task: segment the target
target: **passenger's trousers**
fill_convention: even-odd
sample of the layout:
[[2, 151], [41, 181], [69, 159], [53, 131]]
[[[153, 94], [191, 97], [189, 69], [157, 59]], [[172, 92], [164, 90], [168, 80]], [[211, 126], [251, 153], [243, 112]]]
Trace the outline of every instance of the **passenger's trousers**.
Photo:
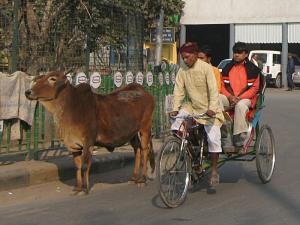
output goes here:
[[[233, 135], [236, 135], [248, 131], [248, 122], [246, 118], [246, 115], [249, 110], [251, 103], [250, 99], [241, 99], [236, 105], [234, 109], [234, 122]], [[223, 111], [224, 109], [224, 107], [228, 107], [231, 105], [230, 104], [226, 96], [221, 94], [219, 95], [220, 99], [220, 103], [221, 105]]]

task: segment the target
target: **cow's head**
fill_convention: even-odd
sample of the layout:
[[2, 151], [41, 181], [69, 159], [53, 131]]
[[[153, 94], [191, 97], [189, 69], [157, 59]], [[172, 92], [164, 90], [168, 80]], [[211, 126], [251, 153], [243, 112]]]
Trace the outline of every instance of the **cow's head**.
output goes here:
[[65, 75], [62, 71], [53, 71], [48, 73], [48, 74], [43, 76], [39, 76], [34, 79], [30, 89], [26, 90], [25, 92], [25, 96], [29, 99], [31, 100], [48, 101], [55, 99], [56, 99], [61, 90], [65, 87], [68, 81]]

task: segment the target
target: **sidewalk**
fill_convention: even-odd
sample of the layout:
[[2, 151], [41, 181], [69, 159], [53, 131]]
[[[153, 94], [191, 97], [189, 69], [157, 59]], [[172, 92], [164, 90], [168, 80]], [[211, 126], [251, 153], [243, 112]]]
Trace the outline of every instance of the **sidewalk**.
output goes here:
[[[75, 178], [75, 167], [72, 155], [69, 155], [58, 158], [38, 161], [24, 161], [18, 162], [8, 165], [0, 165], [0, 191], [13, 189], [38, 184], [59, 180], [62, 181]], [[112, 170], [122, 168], [134, 162], [134, 153], [132, 148], [129, 144], [115, 149], [114, 153], [109, 153], [106, 149], [102, 148], [97, 149], [94, 154], [92, 163], [91, 174], [103, 173]], [[161, 139], [153, 139], [154, 153], [158, 152], [162, 143]]]

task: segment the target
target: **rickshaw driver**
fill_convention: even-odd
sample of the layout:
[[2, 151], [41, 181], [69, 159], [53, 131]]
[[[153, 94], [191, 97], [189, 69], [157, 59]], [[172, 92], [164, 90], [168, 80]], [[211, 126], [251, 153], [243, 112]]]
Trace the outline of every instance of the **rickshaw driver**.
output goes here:
[[[174, 100], [173, 111], [168, 115], [173, 116], [180, 116], [206, 113], [207, 114], [199, 119], [196, 119], [198, 123], [203, 124], [207, 135], [208, 146], [211, 157], [212, 164], [212, 168], [210, 180], [210, 185], [215, 187], [219, 182], [219, 175], [217, 169], [217, 164], [220, 152], [222, 152], [221, 143], [221, 135], [220, 128], [224, 120], [224, 119], [219, 102], [219, 95], [216, 80], [211, 65], [198, 59], [198, 47], [196, 43], [185, 43], [179, 50], [185, 64], [179, 70], [177, 74], [174, 90]], [[183, 120], [182, 118], [176, 118], [171, 127], [172, 130], [178, 130]], [[182, 104], [186, 93], [189, 101], [183, 105]]]
[[247, 135], [248, 127], [248, 122], [246, 116], [250, 108], [254, 108], [256, 104], [257, 94], [259, 90], [260, 76], [260, 69], [248, 60], [248, 55], [249, 51], [247, 47], [246, 43], [241, 42], [237, 42], [233, 47], [233, 58], [231, 62], [226, 65], [222, 72], [220, 101], [223, 109], [230, 108], [234, 109], [233, 130], [233, 144], [237, 147], [242, 147], [244, 142]]

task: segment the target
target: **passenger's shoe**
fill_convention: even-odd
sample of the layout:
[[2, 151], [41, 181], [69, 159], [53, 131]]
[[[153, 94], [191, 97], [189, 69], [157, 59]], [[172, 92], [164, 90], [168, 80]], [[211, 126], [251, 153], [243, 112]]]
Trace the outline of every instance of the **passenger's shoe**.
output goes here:
[[238, 135], [233, 135], [233, 142], [234, 146], [239, 147], [243, 146], [243, 143], [240, 137], [240, 134], [236, 134]]
[[239, 147], [243, 147], [244, 143], [245, 140], [247, 136], [247, 132], [245, 132], [240, 134], [234, 135], [233, 136], [233, 140], [234, 146]]
[[240, 138], [244, 141], [246, 140], [247, 136], [248, 133], [246, 132], [244, 132], [240, 134]]

